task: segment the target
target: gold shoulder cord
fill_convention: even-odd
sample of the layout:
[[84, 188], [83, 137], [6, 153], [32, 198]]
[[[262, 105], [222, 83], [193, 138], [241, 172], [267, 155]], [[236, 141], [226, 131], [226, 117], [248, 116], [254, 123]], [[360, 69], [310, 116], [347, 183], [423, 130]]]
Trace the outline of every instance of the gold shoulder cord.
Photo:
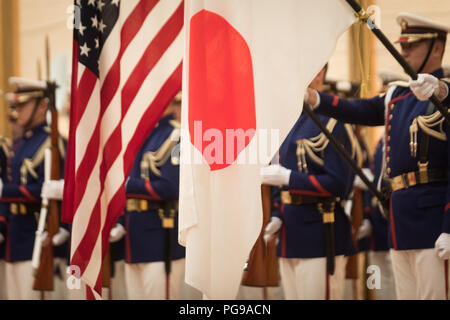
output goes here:
[[21, 184], [26, 186], [27, 182], [27, 177], [28, 173], [37, 180], [38, 176], [38, 175], [35, 170], [42, 162], [44, 159], [45, 151], [46, 149], [51, 147], [51, 139], [49, 136], [31, 159], [27, 158], [24, 159], [20, 170], [21, 170]]
[[[410, 127], [410, 151], [412, 156], [415, 157], [417, 156], [417, 137], [419, 126], [422, 131], [430, 136], [442, 141], [447, 141], [446, 133], [443, 131], [444, 118], [440, 112], [436, 110], [436, 112], [430, 115], [424, 115], [416, 117], [413, 121]], [[432, 129], [437, 126], [439, 127], [436, 129]]]
[[[307, 153], [311, 160], [321, 166], [323, 166], [324, 162], [322, 158], [316, 155], [316, 154], [321, 152], [325, 150], [329, 142], [324, 133], [320, 133], [320, 134], [314, 137], [307, 139], [300, 139], [296, 141], [297, 145], [297, 151], [296, 151], [298, 163], [298, 167], [299, 171], [307, 173], [308, 171], [306, 157]], [[328, 131], [332, 132], [338, 120], [330, 118], [326, 126]]]
[[[149, 168], [156, 176], [160, 177], [161, 175], [159, 168], [165, 164], [171, 155], [173, 148], [178, 144], [180, 136], [180, 130], [174, 126], [175, 128], [170, 135], [164, 142], [158, 150], [154, 151], [150, 151], [145, 153], [141, 162], [141, 177], [145, 179], [149, 179], [148, 170]], [[175, 124], [178, 123], [174, 121]]]

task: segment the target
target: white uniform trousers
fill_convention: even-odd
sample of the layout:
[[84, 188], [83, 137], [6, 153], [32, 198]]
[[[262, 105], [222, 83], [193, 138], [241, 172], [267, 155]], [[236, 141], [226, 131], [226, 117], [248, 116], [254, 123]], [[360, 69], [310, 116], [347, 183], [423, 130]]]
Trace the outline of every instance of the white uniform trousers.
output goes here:
[[395, 250], [391, 249], [390, 252], [394, 274], [397, 298], [400, 300], [413, 300], [417, 299], [428, 300], [441, 300], [448, 299], [449, 291], [449, 264], [448, 260], [444, 261], [439, 258], [435, 249], [405, 250]]
[[[108, 288], [102, 288], [102, 299], [107, 300], [109, 299], [114, 300], [127, 300], [127, 294], [125, 278], [125, 260], [120, 260], [115, 262], [114, 263], [114, 277], [111, 278], [111, 289]], [[111, 294], [109, 291], [111, 290]]]
[[266, 293], [263, 287], [256, 287], [241, 285], [238, 292], [237, 300], [265, 300], [263, 299], [272, 300], [283, 300], [284, 298], [283, 290], [281, 285], [276, 287], [265, 287]]
[[[166, 278], [164, 266], [164, 262], [153, 262], [147, 263], [125, 264], [125, 278], [127, 289], [127, 295], [129, 300], [162, 300], [166, 299]], [[182, 277], [185, 266], [185, 258], [172, 261], [169, 290], [170, 300], [178, 300]]]
[[12, 300], [39, 300], [41, 297], [41, 292], [33, 290], [34, 277], [32, 272], [31, 259], [30, 261], [16, 262], [11, 263], [7, 262], [5, 267], [6, 275], [7, 299]]
[[389, 251], [369, 251], [369, 264], [371, 265], [378, 266], [380, 270], [380, 277], [381, 275], [380, 284], [381, 288], [375, 289], [375, 300], [396, 300], [395, 285], [391, 259]]
[[0, 300], [6, 300], [7, 298], [7, 288], [6, 284], [5, 267], [6, 264], [4, 260], [0, 260]]
[[323, 300], [328, 299], [339, 300], [343, 299], [345, 278], [345, 274], [347, 257], [341, 255], [335, 257], [335, 272], [333, 276], [329, 276], [326, 271], [326, 258], [313, 258], [309, 259], [295, 258], [280, 258], [280, 272], [285, 299], [290, 300]]

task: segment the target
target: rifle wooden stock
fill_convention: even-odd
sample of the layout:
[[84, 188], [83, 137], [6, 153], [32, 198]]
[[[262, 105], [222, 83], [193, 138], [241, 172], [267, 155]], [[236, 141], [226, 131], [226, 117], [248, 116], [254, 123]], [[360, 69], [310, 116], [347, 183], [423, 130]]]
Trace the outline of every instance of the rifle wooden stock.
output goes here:
[[108, 245], [108, 248], [104, 258], [102, 262], [102, 287], [109, 288], [111, 287], [111, 262], [110, 245]]
[[262, 230], [250, 254], [247, 268], [244, 272], [241, 285], [262, 287], [273, 286], [278, 286], [279, 280], [279, 274], [278, 259], [276, 255], [276, 237], [273, 237], [266, 245], [263, 238], [264, 230], [270, 219], [272, 202], [271, 199], [271, 188], [267, 185], [262, 185], [261, 187], [263, 210], [263, 219]]
[[[54, 256], [52, 239], [59, 229], [59, 204], [57, 200], [48, 200], [47, 229], [48, 235], [46, 241], [42, 244], [40, 264], [35, 276], [35, 280], [33, 286], [33, 290], [46, 291], [54, 291]], [[58, 112], [55, 107], [54, 89], [49, 98], [49, 106], [51, 110], [51, 162], [51, 169], [50, 176], [51, 180], [60, 180], [60, 154], [58, 146], [59, 135], [58, 128]]]

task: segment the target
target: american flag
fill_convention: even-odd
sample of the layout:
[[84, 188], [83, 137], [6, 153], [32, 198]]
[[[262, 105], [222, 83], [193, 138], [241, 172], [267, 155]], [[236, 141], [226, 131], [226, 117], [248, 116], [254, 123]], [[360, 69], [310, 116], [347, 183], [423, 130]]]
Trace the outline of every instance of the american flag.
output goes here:
[[184, 0], [78, 0], [74, 3], [80, 10], [80, 23], [74, 31], [70, 127], [65, 177], [66, 181], [63, 202], [63, 221], [72, 223], [71, 265], [80, 267], [81, 278], [87, 285], [88, 297], [101, 298], [101, 264], [107, 248], [110, 230], [124, 209], [125, 199], [125, 181], [132, 167], [136, 153], [174, 97], [181, 89], [183, 46], [183, 36]]

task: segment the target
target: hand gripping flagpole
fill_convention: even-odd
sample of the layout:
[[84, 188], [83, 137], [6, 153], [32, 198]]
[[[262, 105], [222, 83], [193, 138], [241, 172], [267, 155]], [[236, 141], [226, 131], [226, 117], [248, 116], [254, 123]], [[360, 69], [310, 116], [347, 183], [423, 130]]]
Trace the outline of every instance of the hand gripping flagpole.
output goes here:
[[308, 104], [304, 103], [303, 105], [303, 109], [313, 121], [325, 135], [341, 156], [351, 167], [355, 174], [359, 176], [366, 185], [371, 193], [378, 199], [385, 209], [388, 209], [387, 203], [389, 199], [388, 193], [387, 195], [379, 191], [373, 183], [369, 180], [347, 152], [343, 146], [339, 143], [336, 140], [323, 124], [320, 121], [317, 116]]
[[[347, 3], [352, 7], [356, 14], [359, 20], [368, 25], [370, 29], [403, 68], [406, 73], [414, 80], [418, 78], [417, 74], [406, 61], [403, 57], [395, 48], [375, 23], [372, 19], [369, 14], [367, 14], [355, 0], [346, 0]], [[444, 108], [439, 100], [433, 95], [429, 99], [436, 107], [446, 120], [450, 124], [450, 117], [446, 108]]]

